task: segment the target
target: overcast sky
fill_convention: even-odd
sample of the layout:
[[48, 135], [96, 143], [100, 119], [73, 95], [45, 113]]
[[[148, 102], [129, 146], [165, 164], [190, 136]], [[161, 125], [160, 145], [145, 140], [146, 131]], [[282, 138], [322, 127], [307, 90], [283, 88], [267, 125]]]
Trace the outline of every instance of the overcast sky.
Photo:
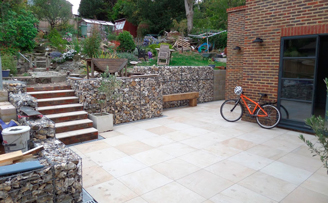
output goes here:
[[68, 0], [69, 2], [73, 4], [73, 14], [77, 14], [78, 12], [79, 5], [81, 0]]

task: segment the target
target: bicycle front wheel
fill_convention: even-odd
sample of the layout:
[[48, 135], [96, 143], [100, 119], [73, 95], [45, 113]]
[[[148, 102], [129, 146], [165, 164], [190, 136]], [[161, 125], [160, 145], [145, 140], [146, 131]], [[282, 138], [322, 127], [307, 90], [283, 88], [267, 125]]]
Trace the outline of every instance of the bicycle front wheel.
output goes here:
[[[276, 126], [277, 126], [281, 119], [281, 114], [279, 110], [275, 106], [267, 104], [268, 105], [265, 105], [261, 106], [263, 110], [267, 113], [267, 116], [264, 116], [265, 114], [260, 108], [257, 110], [256, 115], [257, 115], [256, 120], [259, 125], [263, 128], [270, 129]], [[264, 117], [261, 117], [262, 116]]]
[[226, 100], [221, 106], [220, 111], [221, 115], [226, 121], [233, 122], [237, 121], [242, 117], [243, 113], [243, 108], [241, 104], [236, 100]]

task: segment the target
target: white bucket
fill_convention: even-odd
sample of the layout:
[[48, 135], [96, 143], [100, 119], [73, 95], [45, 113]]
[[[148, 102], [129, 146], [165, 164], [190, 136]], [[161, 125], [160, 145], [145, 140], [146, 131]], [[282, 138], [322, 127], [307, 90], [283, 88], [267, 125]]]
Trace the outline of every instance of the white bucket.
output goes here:
[[27, 151], [28, 149], [28, 141], [30, 138], [30, 127], [28, 126], [15, 126], [13, 127], [5, 128], [2, 132], [3, 139], [3, 143], [5, 150], [5, 152], [9, 152], [18, 150]]

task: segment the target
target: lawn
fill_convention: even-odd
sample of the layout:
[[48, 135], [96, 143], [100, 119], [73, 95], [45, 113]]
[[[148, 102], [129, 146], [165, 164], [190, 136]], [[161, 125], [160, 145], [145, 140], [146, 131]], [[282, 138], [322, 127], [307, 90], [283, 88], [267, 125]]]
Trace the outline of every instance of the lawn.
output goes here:
[[[191, 52], [187, 52], [183, 53], [173, 52], [171, 60], [169, 65], [172, 66], [206, 66], [212, 64], [213, 64], [216, 66], [226, 66], [226, 63], [213, 61], [211, 59], [209, 60], [205, 59], [203, 60], [202, 56], [198, 53]], [[137, 65], [139, 66], [148, 66], [157, 65], [157, 58], [155, 57], [147, 62], [142, 61], [144, 62], [141, 63]]]

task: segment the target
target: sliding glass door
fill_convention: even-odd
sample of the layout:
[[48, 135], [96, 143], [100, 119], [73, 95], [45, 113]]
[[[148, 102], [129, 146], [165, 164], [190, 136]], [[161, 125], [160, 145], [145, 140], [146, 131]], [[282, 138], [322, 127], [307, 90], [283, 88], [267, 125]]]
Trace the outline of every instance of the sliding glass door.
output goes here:
[[281, 57], [279, 78], [279, 82], [278, 105], [282, 113], [282, 118], [281, 125], [294, 125], [305, 126], [304, 121], [307, 118], [311, 117], [313, 114], [313, 103], [315, 95], [316, 72], [318, 49], [318, 36], [313, 37], [283, 38], [281, 46]]

